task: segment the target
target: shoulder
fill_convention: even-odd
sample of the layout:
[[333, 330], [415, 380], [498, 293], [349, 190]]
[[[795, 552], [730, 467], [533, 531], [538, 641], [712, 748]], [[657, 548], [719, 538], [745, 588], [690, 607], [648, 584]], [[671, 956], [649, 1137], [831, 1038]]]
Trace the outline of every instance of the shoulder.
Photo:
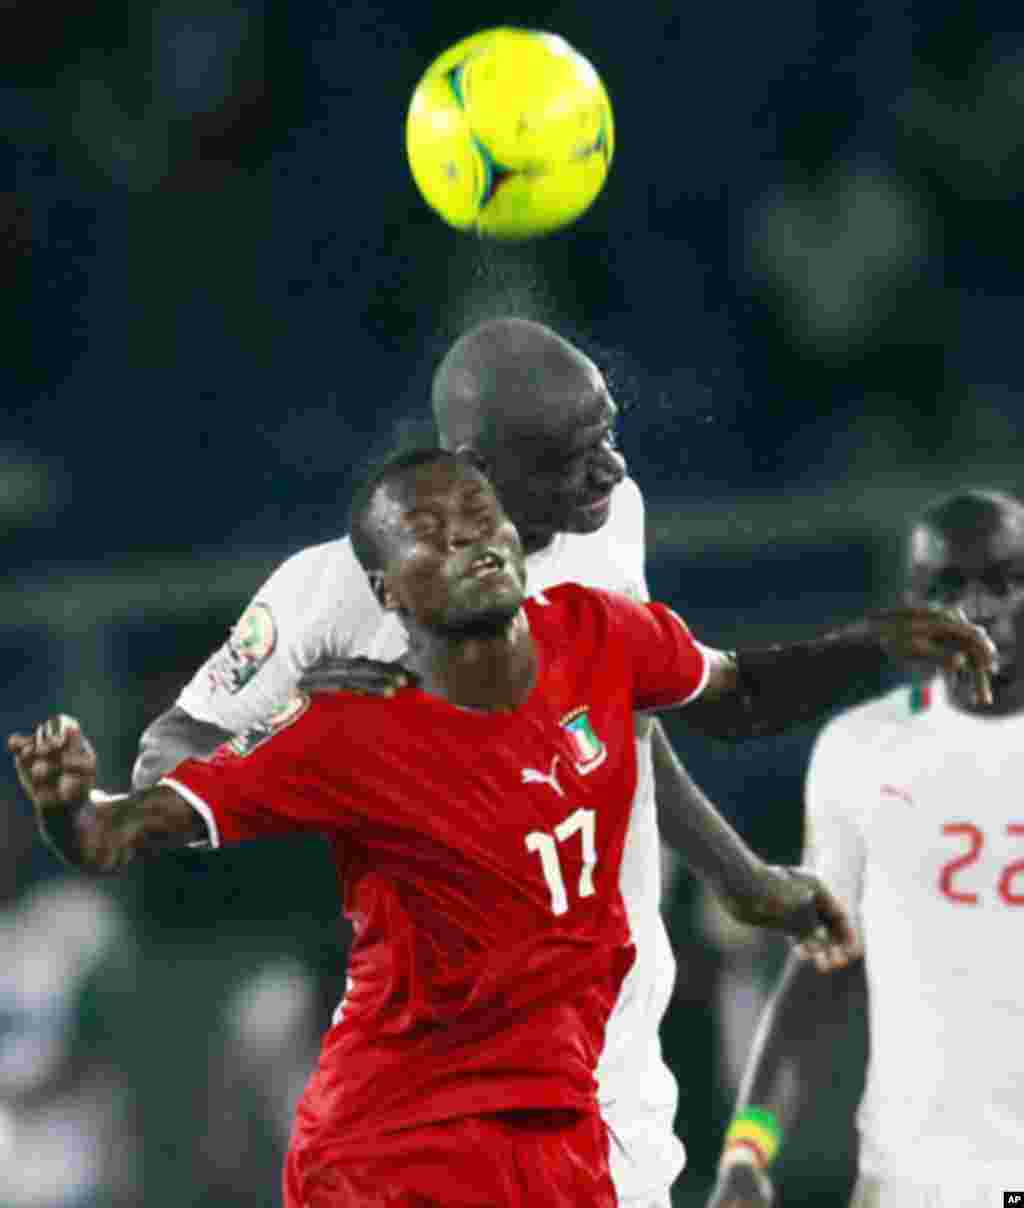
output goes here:
[[531, 620], [535, 616], [548, 626], [557, 627], [564, 632], [579, 632], [586, 629], [604, 634], [614, 631], [621, 634], [664, 628], [679, 629], [692, 641], [692, 636], [684, 620], [666, 605], [636, 600], [624, 592], [572, 582], [566, 582], [537, 593], [529, 600]]
[[602, 531], [603, 538], [611, 544], [618, 544], [628, 547], [643, 547], [645, 543], [645, 504], [640, 488], [633, 478], [626, 478], [614, 489], [608, 519]]
[[642, 492], [637, 482], [632, 477], [625, 477], [614, 489], [612, 500], [611, 514], [616, 516], [627, 517], [631, 516], [642, 520], [644, 513], [644, 501]]
[[841, 712], [824, 726], [815, 741], [811, 759], [818, 764], [832, 760], [848, 760], [852, 753], [875, 753], [903, 740], [914, 732], [920, 723], [920, 713], [914, 710], [912, 687], [903, 684], [891, 692]]
[[863, 741], [873, 741], [888, 734], [904, 732], [914, 727], [918, 722], [920, 715], [913, 702], [913, 691], [910, 685], [903, 684], [883, 695], [843, 711], [828, 723], [822, 732], [846, 736]]
[[366, 626], [379, 624], [381, 613], [369, 583], [347, 536], [300, 550], [284, 561], [270, 577], [254, 598], [254, 604], [262, 605], [272, 613], [276, 624], [298, 636], [306, 638], [321, 632], [338, 636], [352, 635]]
[[564, 582], [555, 586], [538, 591], [528, 599], [527, 604], [538, 614], [551, 619], [569, 617], [597, 616], [615, 612], [620, 605], [630, 606], [632, 602], [623, 594], [602, 588], [594, 587], [575, 582]]
[[305, 548], [285, 559], [272, 574], [268, 582], [285, 586], [291, 589], [311, 582], [320, 584], [327, 580], [348, 580], [365, 577], [352, 548], [350, 539], [347, 536]]

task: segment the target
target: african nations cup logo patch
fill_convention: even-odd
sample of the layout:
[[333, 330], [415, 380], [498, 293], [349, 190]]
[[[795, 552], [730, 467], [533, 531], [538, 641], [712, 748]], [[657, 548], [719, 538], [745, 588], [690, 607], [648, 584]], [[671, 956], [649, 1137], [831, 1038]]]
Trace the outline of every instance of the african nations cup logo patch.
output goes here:
[[277, 638], [275, 621], [270, 607], [263, 602], [255, 602], [247, 609], [234, 627], [227, 642], [209, 670], [213, 686], [234, 695], [245, 687], [273, 654]]
[[560, 719], [560, 725], [564, 730], [573, 750], [575, 767], [580, 774], [586, 775], [602, 764], [607, 759], [607, 748], [595, 731], [590, 720], [588, 706], [581, 706], [571, 711]]
[[226, 745], [234, 755], [244, 757], [250, 754], [259, 746], [296, 721], [304, 714], [310, 703], [310, 697], [303, 693], [297, 692], [289, 698], [285, 704], [265, 720], [254, 724], [229, 740]]

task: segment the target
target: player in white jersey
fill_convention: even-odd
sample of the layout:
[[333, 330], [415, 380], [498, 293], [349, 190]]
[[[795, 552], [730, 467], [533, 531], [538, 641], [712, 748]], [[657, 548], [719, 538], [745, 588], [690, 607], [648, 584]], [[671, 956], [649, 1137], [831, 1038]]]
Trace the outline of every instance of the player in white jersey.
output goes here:
[[956, 674], [895, 692], [841, 715], [825, 727], [815, 746], [806, 783], [807, 827], [805, 863], [829, 884], [855, 917], [866, 956], [823, 984], [788, 968], [762, 1023], [724, 1150], [719, 1181], [711, 1202], [717, 1208], [764, 1208], [773, 1198], [768, 1167], [781, 1138], [818, 1110], [835, 1077], [831, 1057], [843, 1043], [845, 1030], [869, 1025], [870, 1050], [865, 1091], [857, 1115], [861, 1146], [855, 1208], [1002, 1208], [1004, 1191], [1024, 1190], [1024, 990], [1016, 973], [1024, 902], [1024, 509], [1018, 499], [972, 489], [931, 505], [911, 533], [910, 551], [912, 597], [960, 606], [991, 634], [1000, 655], [991, 705], [979, 705]]
[[[550, 330], [525, 320], [499, 320], [479, 325], [453, 345], [434, 378], [433, 404], [443, 444], [475, 457], [488, 473], [523, 540], [531, 592], [569, 579], [646, 598], [642, 497], [615, 446], [616, 407], [597, 366]], [[230, 734], [271, 726], [296, 685], [389, 691], [403, 682], [403, 673], [387, 663], [405, 649], [403, 631], [383, 615], [346, 538], [302, 551], [284, 564], [257, 593], [225, 646], [205, 663], [171, 710], [146, 731], [136, 768], [135, 785], [151, 784], [186, 756], [211, 751]], [[683, 1166], [684, 1152], [673, 1128], [677, 1094], [674, 1079], [662, 1060], [658, 1028], [673, 988], [674, 962], [659, 911], [660, 873], [655, 794], [664, 834], [697, 871], [722, 887], [722, 870], [710, 853], [735, 849], [736, 838], [682, 769], [658, 723], [645, 722], [639, 750], [640, 776], [622, 868], [622, 888], [637, 946], [637, 958], [608, 1028], [601, 1068], [600, 1098], [613, 1135], [613, 1171], [622, 1204], [667, 1207], [670, 1186]], [[984, 681], [984, 640], [945, 618], [921, 610], [884, 617], [841, 639], [751, 653], [734, 696], [695, 708], [688, 723], [720, 736], [738, 737], [775, 731], [819, 714], [857, 675], [891, 652], [953, 657], [952, 643], [964, 643]]]

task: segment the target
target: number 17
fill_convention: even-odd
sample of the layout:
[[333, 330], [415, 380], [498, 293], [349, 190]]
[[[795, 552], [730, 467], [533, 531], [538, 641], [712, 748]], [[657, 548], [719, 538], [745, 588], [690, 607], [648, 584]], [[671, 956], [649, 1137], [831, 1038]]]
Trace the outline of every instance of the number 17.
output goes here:
[[576, 810], [555, 827], [553, 834], [539, 831], [530, 832], [525, 838], [525, 844], [528, 851], [540, 854], [542, 869], [551, 897], [551, 907], [554, 915], [565, 914], [570, 907], [557, 846], [579, 830], [581, 836], [582, 866], [577, 894], [581, 898], [594, 895], [593, 871], [597, 860], [595, 836], [595, 811], [582, 808]]

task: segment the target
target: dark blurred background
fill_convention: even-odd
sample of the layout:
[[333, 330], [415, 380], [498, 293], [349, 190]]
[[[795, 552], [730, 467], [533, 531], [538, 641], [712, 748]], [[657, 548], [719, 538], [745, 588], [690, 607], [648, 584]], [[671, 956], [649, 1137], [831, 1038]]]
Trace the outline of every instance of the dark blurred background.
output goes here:
[[[0, 428], [0, 517], [7, 559], [0, 614], [4, 733], [60, 707], [79, 716], [97, 740], [107, 785], [126, 783], [140, 729], [170, 702], [272, 568], [291, 551], [340, 534], [353, 468], [405, 418], [425, 411], [432, 369], [452, 339], [478, 318], [513, 313], [547, 321], [592, 355], [626, 405], [625, 451], [648, 500], [650, 584], [715, 645], [789, 637], [895, 597], [906, 519], [934, 494], [966, 484], [1019, 490], [1024, 433], [1017, 354], [1024, 171], [1024, 45], [1011, 7], [974, 2], [748, 3], [531, 6], [199, 0], [140, 3], [8, 0], [0, 6], [0, 252], [3, 412]], [[0, 1206], [274, 1205], [289, 1107], [344, 978], [330, 865], [317, 844], [174, 856], [99, 889], [65, 879], [31, 836], [9, 772], [1, 891], [12, 945], [0, 993]], [[570, 231], [519, 247], [490, 246], [447, 229], [419, 199], [403, 160], [404, 107], [421, 72], [444, 47], [473, 30], [504, 22], [556, 30], [594, 62], [612, 95], [617, 153], [604, 195]], [[702, 1204], [752, 1022], [780, 952], [734, 930], [684, 875], [667, 900], [681, 971], [664, 1041], [682, 1083], [680, 1130], [691, 1149], [677, 1204]], [[748, 838], [777, 861], [799, 854], [801, 774], [813, 731], [735, 751], [673, 732], [693, 771]], [[817, 1136], [795, 1137], [784, 1163], [786, 1203], [843, 1204], [853, 1148], [846, 1117], [857, 1092], [857, 1054], [844, 1054]]]

